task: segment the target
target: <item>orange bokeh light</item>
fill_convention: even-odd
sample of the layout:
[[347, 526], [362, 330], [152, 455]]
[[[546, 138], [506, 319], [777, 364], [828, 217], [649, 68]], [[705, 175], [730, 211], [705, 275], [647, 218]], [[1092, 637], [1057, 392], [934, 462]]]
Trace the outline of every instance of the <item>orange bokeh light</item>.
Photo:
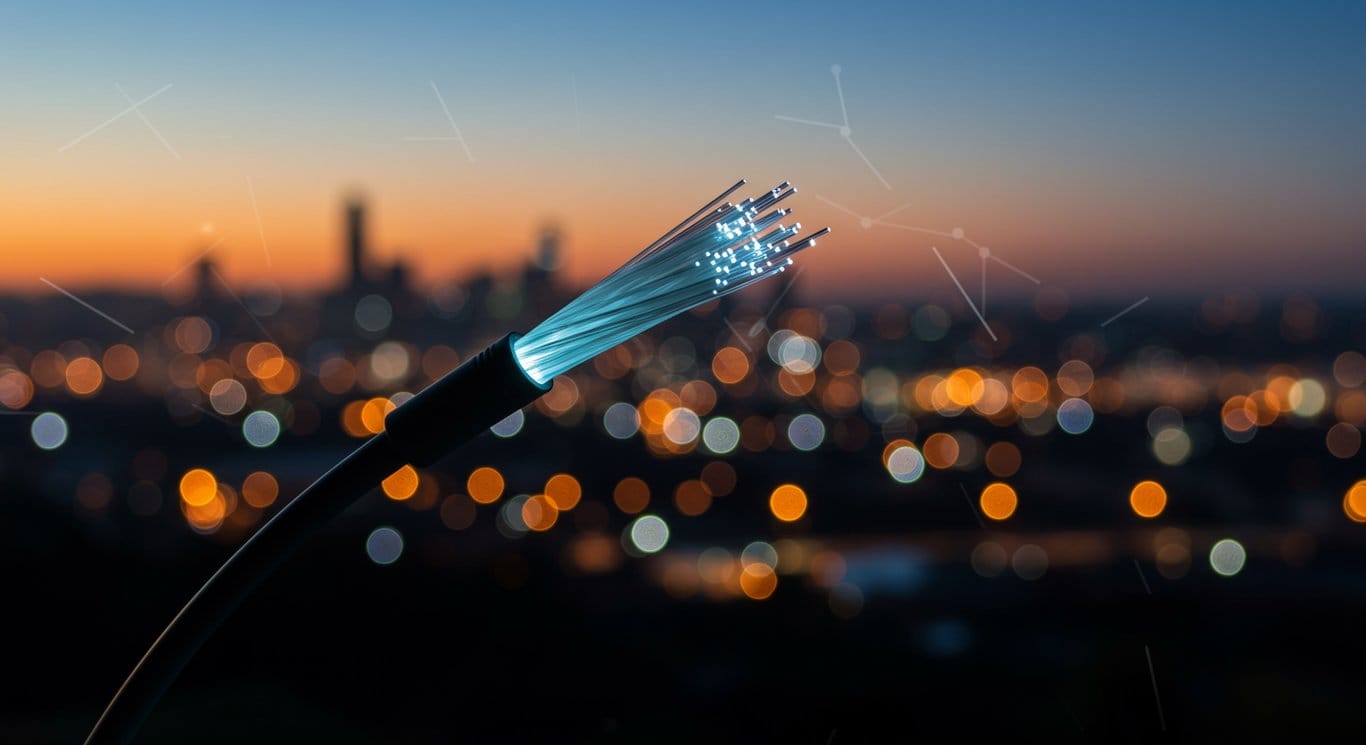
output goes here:
[[622, 512], [628, 514], [636, 514], [642, 511], [648, 506], [650, 498], [650, 489], [644, 481], [635, 477], [625, 477], [617, 484], [613, 492], [613, 501]]
[[967, 368], [961, 368], [951, 373], [945, 381], [944, 388], [944, 394], [954, 406], [964, 408], [974, 405], [981, 397], [984, 390], [984, 382], [981, 374], [974, 370]]
[[103, 384], [103, 372], [98, 362], [88, 357], [76, 357], [65, 368], [66, 385], [70, 392], [78, 396], [88, 396], [97, 392]]
[[201, 507], [208, 504], [217, 492], [218, 484], [216, 477], [208, 470], [200, 468], [195, 468], [186, 472], [182, 477], [179, 483], [179, 490], [182, 500], [188, 505], [194, 507]]
[[808, 498], [803, 489], [793, 484], [783, 484], [774, 489], [770, 496], [769, 503], [770, 510], [775, 518], [785, 522], [792, 522], [798, 520], [805, 514], [808, 504]]
[[1366, 480], [1360, 480], [1348, 489], [1343, 501], [1344, 512], [1353, 522], [1366, 523]]
[[403, 501], [412, 497], [417, 491], [420, 479], [415, 469], [409, 465], [405, 465], [383, 479], [381, 485], [386, 496], [395, 501]]
[[1164, 511], [1167, 501], [1167, 494], [1165, 488], [1155, 481], [1145, 480], [1135, 485], [1131, 491], [1129, 500], [1132, 509], [1137, 515], [1147, 518], [1154, 518], [1158, 516]]
[[955, 436], [945, 433], [936, 433], [929, 436], [925, 441], [921, 450], [927, 464], [936, 469], [946, 469], [954, 465], [960, 454], [960, 446]]
[[571, 511], [579, 502], [582, 496], [582, 488], [578, 480], [568, 474], [555, 474], [546, 482], [544, 495], [558, 511]]
[[748, 597], [755, 600], [762, 600], [771, 596], [777, 587], [777, 576], [771, 567], [761, 562], [753, 562], [746, 566], [740, 574], [739, 580], [742, 591]]
[[246, 355], [246, 362], [249, 372], [258, 379], [267, 379], [279, 374], [284, 366], [285, 361], [282, 351], [277, 345], [267, 342], [260, 342], [251, 346]]
[[549, 530], [557, 522], [559, 511], [553, 501], [545, 495], [535, 495], [524, 502], [521, 511], [523, 521], [531, 531], [542, 532]]
[[243, 500], [249, 505], [256, 508], [265, 508], [274, 503], [279, 493], [278, 482], [271, 474], [263, 471], [257, 471], [248, 475], [243, 482], [241, 493]]
[[983, 512], [988, 518], [999, 521], [1006, 520], [1014, 514], [1018, 505], [1018, 498], [1014, 489], [1007, 484], [1000, 482], [995, 482], [985, 487], [980, 496], [979, 503]]
[[999, 478], [1007, 478], [1014, 475], [1020, 467], [1022, 460], [1020, 449], [1011, 442], [996, 442], [987, 449], [985, 457], [985, 464], [988, 470], [995, 476]]
[[387, 414], [397, 408], [388, 398], [382, 396], [368, 399], [362, 406], [359, 412], [360, 421], [365, 430], [371, 434], [378, 434], [384, 431], [384, 421]]
[[140, 359], [136, 350], [127, 344], [115, 344], [106, 349], [103, 356], [103, 365], [106, 376], [115, 381], [125, 381], [130, 379], [139, 371]]
[[703, 482], [699, 480], [688, 480], [679, 484], [675, 490], [674, 497], [675, 505], [679, 512], [687, 516], [697, 516], [706, 512], [711, 506], [713, 498], [711, 493]]
[[1041, 401], [1047, 397], [1049, 388], [1048, 376], [1037, 367], [1030, 366], [1019, 369], [1013, 377], [1011, 386], [1014, 395], [1023, 402], [1032, 403]]
[[713, 374], [718, 381], [727, 384], [734, 384], [740, 382], [748, 374], [750, 367], [748, 356], [741, 350], [735, 347], [723, 347], [714, 354], [711, 367]]
[[485, 466], [474, 469], [467, 480], [467, 491], [471, 499], [480, 504], [490, 504], [498, 500], [504, 492], [505, 482], [501, 473], [495, 468]]

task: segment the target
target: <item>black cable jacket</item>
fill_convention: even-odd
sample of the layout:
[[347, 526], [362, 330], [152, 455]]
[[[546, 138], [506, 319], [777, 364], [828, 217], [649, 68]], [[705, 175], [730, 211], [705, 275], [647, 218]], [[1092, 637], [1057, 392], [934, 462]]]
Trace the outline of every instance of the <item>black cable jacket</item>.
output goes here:
[[404, 464], [385, 434], [371, 438], [293, 499], [247, 541], [204, 584], [173, 619], [129, 675], [88, 736], [86, 744], [128, 743], [163, 693], [206, 640], [249, 593], [294, 551], [298, 544], [369, 491], [379, 481]]
[[428, 465], [550, 389], [531, 380], [517, 362], [512, 344], [517, 336], [509, 334], [431, 385], [388, 415], [385, 432], [372, 437], [293, 499], [251, 537], [208, 580], [173, 619], [129, 675], [88, 736], [85, 745], [129, 742], [164, 692], [206, 640], [247, 595], [280, 565], [302, 541], [375, 487], [385, 477], [406, 464]]

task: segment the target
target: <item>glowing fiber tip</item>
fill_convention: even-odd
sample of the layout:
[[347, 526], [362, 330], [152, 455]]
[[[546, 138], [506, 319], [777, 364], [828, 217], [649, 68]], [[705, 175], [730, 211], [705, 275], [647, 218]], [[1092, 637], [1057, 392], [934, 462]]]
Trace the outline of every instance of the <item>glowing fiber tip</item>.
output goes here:
[[801, 224], [782, 222], [792, 211], [775, 206], [797, 191], [787, 181], [761, 194], [736, 203], [723, 201], [748, 182], [740, 180], [641, 251], [626, 263], [516, 341], [513, 351], [531, 380], [541, 384], [677, 314], [785, 271], [795, 254], [815, 244], [817, 238], [830, 232], [828, 227], [799, 239]]

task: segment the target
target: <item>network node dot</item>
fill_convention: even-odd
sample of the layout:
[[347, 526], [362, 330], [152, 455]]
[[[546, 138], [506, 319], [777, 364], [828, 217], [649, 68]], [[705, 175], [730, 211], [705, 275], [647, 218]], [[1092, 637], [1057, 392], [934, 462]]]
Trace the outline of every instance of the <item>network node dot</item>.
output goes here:
[[955, 227], [952, 231], [952, 237], [956, 240], [962, 240], [965, 236], [964, 230], [960, 227]]
[[835, 64], [830, 67], [832, 74], [837, 75], [841, 74], [842, 70], [841, 66], [839, 64]]
[[840, 126], [839, 132], [842, 137], [849, 138], [851, 135], [851, 128], [848, 126]]
[[982, 259], [986, 259], [990, 257], [990, 249], [984, 245], [979, 248], [979, 254]]
[[862, 228], [866, 229], [870, 229], [873, 225], [873, 221], [869, 218], [865, 217], [860, 219], [860, 224]]

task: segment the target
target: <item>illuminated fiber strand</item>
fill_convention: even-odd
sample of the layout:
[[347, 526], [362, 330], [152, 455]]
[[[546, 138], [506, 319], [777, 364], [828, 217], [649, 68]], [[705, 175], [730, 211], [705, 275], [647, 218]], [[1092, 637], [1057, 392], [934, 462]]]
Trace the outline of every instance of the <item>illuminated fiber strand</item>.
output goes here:
[[738, 203], [721, 202], [748, 182], [740, 180], [641, 251], [626, 263], [516, 341], [515, 354], [530, 378], [542, 384], [558, 375], [627, 340], [670, 317], [784, 271], [792, 262], [792, 255], [815, 244], [817, 238], [829, 232], [827, 227], [799, 240], [800, 223], [786, 224], [781, 221], [792, 211], [775, 206], [796, 191], [787, 181], [756, 197], [750, 197]]

